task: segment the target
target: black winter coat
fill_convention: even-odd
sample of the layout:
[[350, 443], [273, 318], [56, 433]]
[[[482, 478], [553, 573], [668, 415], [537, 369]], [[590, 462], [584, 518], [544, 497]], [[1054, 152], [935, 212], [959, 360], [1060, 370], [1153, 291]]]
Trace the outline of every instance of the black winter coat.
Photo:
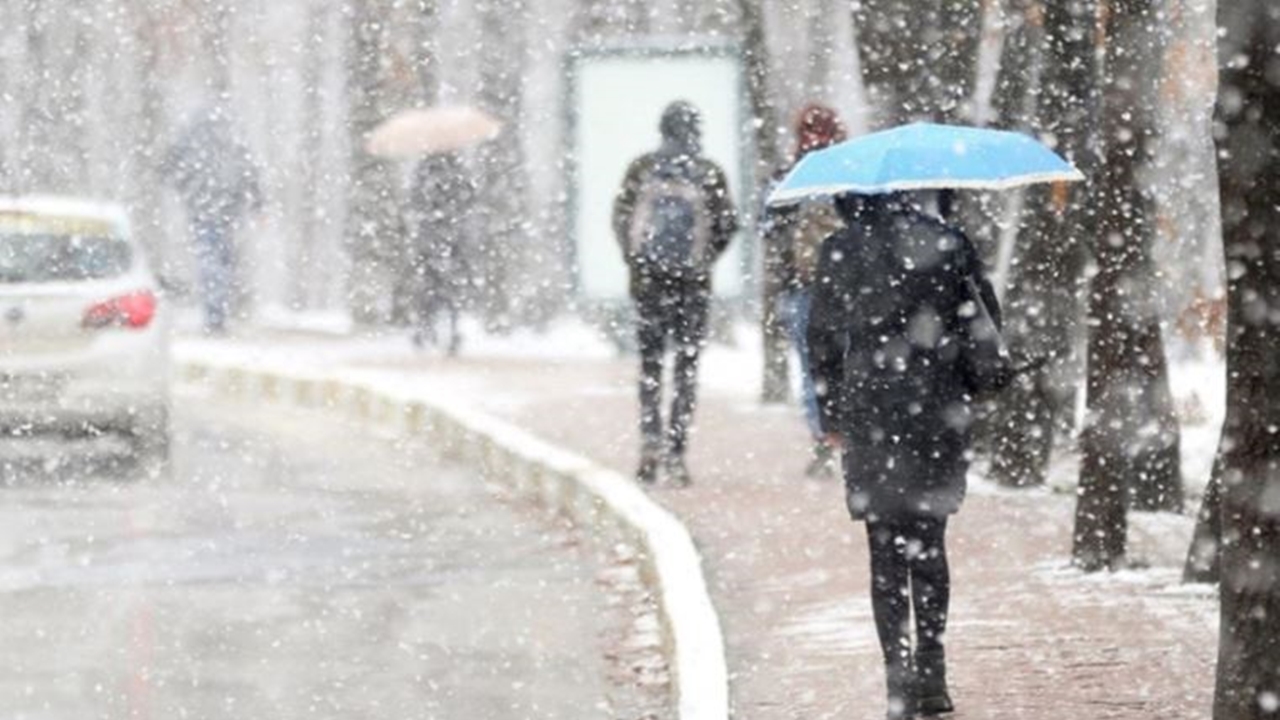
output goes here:
[[993, 315], [997, 314], [995, 299], [972, 244], [962, 233], [912, 209], [884, 201], [872, 201], [859, 215], [846, 218], [847, 228], [829, 238], [821, 248], [808, 335], [811, 371], [818, 388], [824, 430], [841, 433], [846, 441], [844, 464], [847, 505], [854, 520], [948, 515], [958, 511], [965, 495], [972, 422], [971, 391], [960, 363], [962, 338], [973, 310], [964, 278], [973, 276]]

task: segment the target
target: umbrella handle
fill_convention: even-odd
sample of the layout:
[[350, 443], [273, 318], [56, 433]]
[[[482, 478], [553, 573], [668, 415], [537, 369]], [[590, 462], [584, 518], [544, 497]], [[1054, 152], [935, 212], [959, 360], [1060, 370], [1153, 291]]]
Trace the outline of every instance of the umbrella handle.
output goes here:
[[1052, 361], [1052, 356], [1045, 355], [1031, 359], [1020, 365], [1011, 365], [1010, 370], [1014, 376], [1028, 374], [1044, 367]]

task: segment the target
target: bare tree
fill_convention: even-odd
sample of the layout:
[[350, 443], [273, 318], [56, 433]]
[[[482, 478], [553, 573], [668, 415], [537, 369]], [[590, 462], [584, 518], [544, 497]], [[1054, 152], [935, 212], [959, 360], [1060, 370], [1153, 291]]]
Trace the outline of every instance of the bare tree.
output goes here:
[[[1075, 343], [1081, 318], [1080, 292], [1083, 278], [1084, 239], [1095, 235], [1093, 206], [1088, 201], [1089, 185], [1036, 187], [1026, 191], [1005, 300], [1005, 334], [1015, 357], [1049, 360], [1045, 366], [1024, 374], [1002, 394], [991, 430], [992, 476], [1000, 483], [1012, 486], [1040, 485], [1045, 482], [1059, 418], [1073, 409], [1072, 381], [1076, 378]], [[1098, 7], [1093, 0], [1070, 3], [1035, 3], [1025, 8], [1029, 13], [1025, 25], [1042, 25], [1044, 56], [1037, 96], [1034, 126], [1056, 149], [1085, 170], [1091, 184], [1099, 165], [1092, 149], [1096, 147], [1098, 69], [1094, 31]], [[1007, 122], [1016, 122], [1017, 104], [1009, 102]]]
[[383, 66], [387, 45], [385, 10], [379, 0], [353, 0], [346, 8], [349, 33], [347, 88], [351, 154], [349, 172], [347, 228], [345, 242], [351, 265], [348, 281], [348, 302], [354, 319], [359, 323], [372, 324], [386, 321], [390, 315], [391, 283], [388, 276], [399, 255], [400, 236], [395, 195], [390, 164], [366, 152], [365, 145], [369, 132], [383, 119], [386, 112], [383, 85]]
[[1031, 127], [1036, 116], [1036, 98], [1038, 94], [1039, 71], [1043, 56], [1054, 51], [1042, 52], [1042, 48], [1048, 39], [1044, 27], [1044, 9], [1042, 0], [1004, 0], [1001, 12], [1001, 28], [1003, 37], [995, 87], [993, 92], [992, 105], [995, 116], [994, 124], [1001, 128], [1020, 129]]
[[[765, 187], [784, 161], [779, 137], [779, 118], [771, 82], [773, 75], [767, 41], [765, 21], [758, 2], [751, 0], [738, 0], [747, 85], [752, 109], [752, 123], [756, 152], [755, 179], [757, 187]], [[762, 281], [762, 311], [761, 315], [764, 357], [762, 400], [766, 402], [783, 402], [789, 396], [788, 343], [785, 326], [777, 310], [779, 294], [782, 290], [783, 260], [776, 244], [766, 242], [761, 245]]]
[[16, 168], [15, 190], [22, 192], [84, 192], [86, 153], [84, 132], [88, 63], [82, 62], [87, 53], [89, 25], [85, 7], [79, 2], [45, 3], [26, 0], [21, 5], [16, 31], [23, 36], [17, 91], [8, 102], [15, 102], [19, 108], [18, 136], [12, 144], [17, 147], [12, 160]]
[[1184, 568], [1183, 582], [1218, 583], [1221, 575], [1221, 559], [1224, 540], [1222, 520], [1224, 487], [1223, 480], [1224, 465], [1222, 451], [1226, 438], [1225, 427], [1219, 441], [1219, 450], [1215, 457], [1200, 509], [1197, 514], [1196, 523]]
[[162, 200], [163, 181], [157, 169], [163, 153], [165, 119], [165, 98], [161, 70], [163, 10], [150, 3], [126, 3], [139, 54], [134, 81], [140, 97], [137, 121], [138, 136], [131, 142], [134, 170], [142, 176], [136, 180], [136, 194], [133, 211], [140, 237], [153, 259], [164, 258], [162, 235]]
[[1225, 257], [1228, 264], [1227, 412], [1214, 480], [1206, 497], [1202, 528], [1215, 541], [1209, 553], [1220, 569], [1220, 637], [1213, 720], [1253, 720], [1280, 716], [1280, 510], [1277, 470], [1280, 465], [1280, 407], [1280, 333], [1274, 308], [1280, 307], [1280, 180], [1280, 87], [1274, 82], [1274, 50], [1280, 43], [1280, 7], [1268, 0], [1235, 0], [1218, 4], [1221, 73], [1215, 125]]
[[472, 258], [473, 270], [480, 278], [480, 298], [490, 327], [506, 328], [519, 316], [536, 316], [539, 305], [535, 296], [539, 286], [528, 275], [531, 269], [528, 183], [525, 173], [525, 161], [520, 139], [525, 110], [523, 63], [527, 55], [526, 33], [530, 10], [527, 0], [485, 0], [476, 5], [481, 27], [480, 66], [480, 100], [482, 105], [499, 116], [506, 127], [496, 140], [483, 146], [480, 153], [480, 200], [479, 232], [474, 244], [477, 252]]
[[417, 79], [419, 95], [423, 102], [429, 104], [434, 102], [439, 90], [438, 59], [439, 8], [436, 0], [416, 0], [411, 28], [413, 42], [412, 63]]
[[1125, 557], [1128, 502], [1145, 509], [1178, 509], [1182, 504], [1178, 427], [1173, 407], [1154, 286], [1150, 247], [1155, 234], [1152, 193], [1139, 174], [1148, 161], [1152, 137], [1156, 131], [1157, 85], [1147, 80], [1159, 74], [1165, 42], [1160, 5], [1156, 0], [1111, 0], [1104, 4], [1105, 70], [1102, 91], [1101, 131], [1104, 144], [1104, 163], [1093, 186], [1093, 202], [1099, 218], [1092, 250], [1097, 268], [1090, 284], [1087, 396], [1088, 413], [1080, 444], [1083, 452], [1072, 554], [1077, 565], [1087, 570], [1118, 567]]
[[946, 122], [958, 121], [971, 115], [982, 20], [982, 0], [861, 0], [852, 4], [860, 61], [869, 97], [883, 125], [897, 125], [911, 120], [924, 119]]

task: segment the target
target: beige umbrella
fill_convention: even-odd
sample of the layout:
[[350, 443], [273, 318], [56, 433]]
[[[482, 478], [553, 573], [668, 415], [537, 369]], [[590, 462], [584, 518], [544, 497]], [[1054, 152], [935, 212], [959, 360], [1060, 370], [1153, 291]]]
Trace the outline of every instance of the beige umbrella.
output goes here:
[[470, 106], [442, 106], [429, 108], [418, 108], [399, 111], [375, 127], [369, 136], [365, 148], [372, 154], [391, 159], [411, 158], [434, 153], [456, 151], [492, 139], [498, 135], [502, 127], [499, 121], [484, 111]]

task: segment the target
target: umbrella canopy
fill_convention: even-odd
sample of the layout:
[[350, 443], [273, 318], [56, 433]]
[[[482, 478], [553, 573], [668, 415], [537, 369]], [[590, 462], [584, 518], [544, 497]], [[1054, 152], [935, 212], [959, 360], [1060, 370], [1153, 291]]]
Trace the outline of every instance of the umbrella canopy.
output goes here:
[[402, 110], [381, 123], [369, 134], [365, 150], [377, 156], [395, 159], [416, 157], [428, 154], [455, 151], [492, 139], [501, 131], [501, 123], [486, 112], [470, 106], [444, 106]]
[[1044, 182], [1083, 180], [1083, 175], [1069, 163], [1032, 137], [1020, 133], [969, 127], [918, 123], [866, 135], [806, 155], [770, 195], [768, 204], [785, 205], [806, 199], [847, 193], [872, 194], [925, 189], [1003, 189]]

